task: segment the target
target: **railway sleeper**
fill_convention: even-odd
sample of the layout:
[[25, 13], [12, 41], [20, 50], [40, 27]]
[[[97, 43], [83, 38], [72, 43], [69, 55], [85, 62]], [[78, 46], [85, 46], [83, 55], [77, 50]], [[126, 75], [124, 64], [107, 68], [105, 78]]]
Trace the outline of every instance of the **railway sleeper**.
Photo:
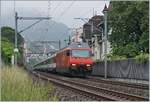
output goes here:
[[[54, 80], [58, 80], [63, 81], [61, 83], [67, 84], [66, 87], [68, 84], [68, 87], [72, 87], [70, 86], [74, 85], [72, 86], [77, 85], [76, 87], [79, 86], [82, 88], [85, 88], [86, 86], [86, 92], [88, 88], [88, 91], [89, 89], [91, 93], [92, 90], [95, 90], [94, 93], [96, 92], [98, 95], [99, 94], [102, 93], [100, 94], [102, 95], [99, 96], [104, 97], [104, 94], [102, 94], [103, 92], [104, 93], [106, 94], [108, 99], [117, 100], [121, 100], [120, 97], [124, 99], [124, 97], [127, 101], [127, 99], [131, 100], [140, 101], [145, 101], [146, 100], [147, 102], [147, 99], [142, 97], [140, 99], [139, 95], [137, 98], [137, 96], [124, 93], [120, 92], [112, 91], [104, 88], [100, 88], [94, 87], [90, 85], [88, 85], [81, 83], [74, 82], [70, 81], [68, 82], [67, 80], [63, 80], [59, 78], [56, 78], [52, 77], [55, 79], [51, 79], [53, 80], [56, 79]], [[109, 95], [111, 94], [108, 94], [108, 92], [113, 94]], [[113, 97], [111, 96], [116, 96], [117, 94], [117, 97]], [[48, 77], [42, 76], [46, 78]], [[97, 92], [101, 92], [99, 93], [97, 93]], [[111, 99], [114, 98], [116, 99]], [[85, 92], [85, 89], [84, 90]], [[113, 98], [110, 98], [111, 97]]]

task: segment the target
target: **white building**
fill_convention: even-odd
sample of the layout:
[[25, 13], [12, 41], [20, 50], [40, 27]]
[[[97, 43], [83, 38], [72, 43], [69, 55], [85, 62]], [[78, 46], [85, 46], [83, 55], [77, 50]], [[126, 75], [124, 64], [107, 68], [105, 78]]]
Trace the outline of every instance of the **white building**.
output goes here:
[[[99, 36], [94, 35], [94, 37], [92, 39], [92, 51], [94, 55], [93, 57], [94, 61], [99, 60], [101, 61], [104, 60], [105, 56], [105, 50], [104, 37], [102, 37], [102, 38], [99, 42], [98, 39]], [[107, 41], [107, 53], [108, 55], [111, 51], [111, 46], [109, 41]], [[108, 34], [109, 35], [110, 35], [112, 30], [110, 30]]]
[[81, 37], [83, 32], [83, 28], [81, 27], [79, 28], [77, 28], [75, 33], [73, 37], [71, 38], [71, 42], [82, 42], [82, 38]]

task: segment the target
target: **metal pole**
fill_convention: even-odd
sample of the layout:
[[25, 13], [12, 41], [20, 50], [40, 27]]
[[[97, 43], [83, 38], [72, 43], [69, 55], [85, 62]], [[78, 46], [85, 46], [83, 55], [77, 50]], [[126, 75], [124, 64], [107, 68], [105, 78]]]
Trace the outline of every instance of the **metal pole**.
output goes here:
[[69, 34], [69, 45], [71, 42], [71, 38]]
[[93, 23], [94, 20], [92, 20], [91, 29], [91, 33], [90, 38], [88, 42], [91, 47], [92, 45], [92, 43], [90, 43], [91, 39], [93, 35], [94, 30], [93, 27], [94, 26]]
[[105, 40], [104, 44], [105, 48], [105, 52], [104, 50], [105, 54], [105, 60], [104, 58], [105, 62], [105, 78], [107, 78], [107, 11], [104, 11], [104, 26], [105, 24], [104, 31], [105, 29], [104, 33], [105, 31], [105, 35], [104, 39], [105, 37], [104, 41]]
[[59, 39], [59, 51], [61, 48], [61, 41]]
[[[93, 20], [92, 20], [92, 24], [91, 24], [91, 33], [93, 33], [94, 30], [93, 30]], [[91, 34], [91, 35], [93, 35]]]
[[15, 55], [15, 66], [17, 66], [17, 51], [18, 53], [17, 44], [17, 32], [18, 34], [17, 27], [17, 12], [15, 12], [15, 47], [14, 51]]
[[18, 24], [17, 26], [18, 21], [16, 20], [22, 20], [20, 19], [25, 20], [40, 20], [36, 22], [24, 29], [20, 32], [20, 33], [30, 28], [34, 25], [38, 23], [43, 19], [50, 19], [50, 17], [18, 17], [18, 15], [16, 11], [15, 13], [15, 46], [14, 50], [15, 60], [15, 66], [17, 66], [17, 58], [18, 50], [17, 45], [17, 41], [18, 27], [17, 29]]

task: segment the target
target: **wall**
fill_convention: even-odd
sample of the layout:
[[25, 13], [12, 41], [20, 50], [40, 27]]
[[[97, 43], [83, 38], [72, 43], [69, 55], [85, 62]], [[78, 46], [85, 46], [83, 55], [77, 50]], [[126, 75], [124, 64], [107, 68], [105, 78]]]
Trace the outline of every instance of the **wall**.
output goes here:
[[[148, 61], [144, 63], [140, 64], [136, 62], [134, 61], [136, 60], [131, 59], [119, 61], [108, 62], [107, 67], [108, 65], [107, 70], [108, 68], [107, 73], [108, 77], [121, 78], [137, 79], [144, 80], [149, 80], [149, 63]], [[105, 76], [104, 75], [104, 62], [96, 62], [93, 66], [92, 76], [93, 75]]]

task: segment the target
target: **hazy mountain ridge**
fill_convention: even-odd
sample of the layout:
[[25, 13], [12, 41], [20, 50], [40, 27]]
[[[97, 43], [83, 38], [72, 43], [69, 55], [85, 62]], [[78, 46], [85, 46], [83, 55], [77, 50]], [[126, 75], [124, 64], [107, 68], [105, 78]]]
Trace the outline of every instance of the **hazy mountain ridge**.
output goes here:
[[[61, 44], [63, 47], [65, 43], [64, 40], [65, 39], [68, 37], [68, 34], [66, 34], [68, 30], [68, 27], [64, 24], [56, 21], [50, 20], [42, 20], [42, 21], [25, 31], [20, 34], [25, 38], [25, 40], [29, 41], [46, 40], [50, 41], [51, 40], [56, 41], [61, 40]], [[9, 14], [5, 13], [7, 14], [2, 15], [2, 19], [1, 17], [2, 23], [1, 21], [2, 26], [9, 26], [13, 28], [15, 28], [14, 25], [15, 25], [14, 23], [14, 19], [13, 15], [14, 15], [11, 11], [11, 17], [8, 17]], [[33, 23], [37, 21], [35, 20], [18, 20], [18, 32], [27, 27]], [[36, 15], [39, 17], [40, 16], [35, 13], [37, 12], [30, 11], [30, 12], [27, 11], [22, 14], [20, 13], [17, 14], [22, 17], [28, 17], [26, 16], [32, 17], [36, 17]]]

